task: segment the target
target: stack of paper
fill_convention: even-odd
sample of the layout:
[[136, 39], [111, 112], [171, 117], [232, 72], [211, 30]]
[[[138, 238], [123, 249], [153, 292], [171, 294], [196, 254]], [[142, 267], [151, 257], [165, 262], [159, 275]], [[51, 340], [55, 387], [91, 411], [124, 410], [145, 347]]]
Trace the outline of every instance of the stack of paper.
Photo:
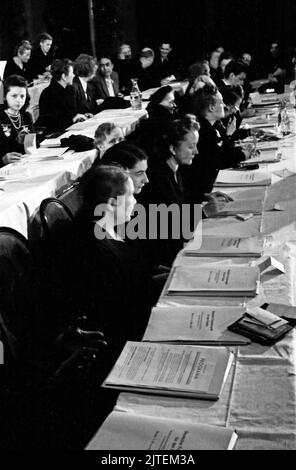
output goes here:
[[183, 343], [207, 345], [243, 345], [251, 343], [245, 337], [233, 333], [227, 330], [230, 325], [240, 319], [246, 311], [243, 307], [225, 307], [181, 306], [160, 307], [153, 309], [143, 340], [151, 342]]
[[177, 296], [183, 295], [190, 296], [194, 296], [245, 297], [253, 297], [258, 293], [260, 272], [257, 267], [246, 267], [231, 265], [224, 266], [218, 265], [213, 265], [209, 266], [203, 265], [199, 267], [184, 267], [180, 266], [173, 269], [171, 276], [168, 282], [168, 286], [167, 291], [168, 295]]
[[262, 256], [263, 250], [263, 239], [260, 240], [258, 237], [246, 238], [210, 236], [206, 236], [202, 238], [201, 246], [199, 238], [195, 239], [187, 244], [183, 251], [186, 256], [199, 256], [204, 257], [204, 256], [227, 257], [258, 257]]
[[221, 170], [219, 173], [214, 186], [229, 187], [240, 187], [263, 186], [267, 186], [271, 185], [271, 177], [266, 173], [258, 171], [251, 171]]
[[[56, 160], [58, 159], [63, 160], [65, 152], [70, 148], [67, 147], [59, 147], [55, 148], [41, 148], [37, 149], [34, 153], [27, 154], [22, 161], [26, 161], [30, 162], [52, 160], [52, 159]], [[70, 152], [74, 153], [74, 150]]]
[[139, 392], [153, 394], [212, 400], [218, 400], [232, 364], [233, 354], [226, 348], [215, 348], [184, 345], [174, 345], [155, 343], [127, 342], [113, 369], [104, 382], [102, 387], [120, 389], [126, 391]]
[[[227, 428], [188, 422], [176, 419], [171, 419], [148, 416], [131, 413], [117, 411], [113, 411], [108, 417], [99, 430], [84, 450], [147, 450], [151, 451], [158, 450], [164, 451], [165, 450], [175, 451], [188, 450], [232, 450], [237, 440], [237, 434], [231, 429]], [[153, 454], [151, 457], [151, 465], [154, 460]], [[178, 458], [177, 454], [174, 458]], [[105, 461], [109, 464], [113, 463]]]

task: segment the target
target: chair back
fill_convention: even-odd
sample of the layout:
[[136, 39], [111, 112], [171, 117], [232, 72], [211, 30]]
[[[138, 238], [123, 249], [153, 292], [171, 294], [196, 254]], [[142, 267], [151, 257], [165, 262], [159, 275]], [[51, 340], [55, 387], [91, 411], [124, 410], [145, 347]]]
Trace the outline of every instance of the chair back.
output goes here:
[[71, 186], [64, 190], [58, 197], [59, 201], [63, 202], [70, 210], [74, 217], [78, 214], [82, 206], [83, 200], [80, 184], [77, 182]]
[[70, 209], [60, 200], [56, 198], [47, 198], [43, 200], [40, 206], [40, 214], [41, 222], [45, 238], [50, 238], [56, 236], [61, 233], [66, 229], [73, 223], [74, 217]]

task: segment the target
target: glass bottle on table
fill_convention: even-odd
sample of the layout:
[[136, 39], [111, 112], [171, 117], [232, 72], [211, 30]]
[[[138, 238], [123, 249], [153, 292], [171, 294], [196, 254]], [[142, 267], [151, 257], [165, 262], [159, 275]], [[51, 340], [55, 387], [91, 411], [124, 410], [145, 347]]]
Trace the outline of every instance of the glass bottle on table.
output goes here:
[[142, 94], [139, 89], [138, 84], [138, 80], [137, 78], [133, 78], [132, 80], [131, 78], [132, 84], [132, 88], [130, 94], [130, 100], [132, 109], [137, 110], [141, 110], [142, 108]]
[[290, 132], [290, 120], [288, 115], [287, 110], [286, 102], [284, 100], [281, 105], [278, 122], [279, 122], [279, 129], [283, 136], [285, 136], [289, 134]]

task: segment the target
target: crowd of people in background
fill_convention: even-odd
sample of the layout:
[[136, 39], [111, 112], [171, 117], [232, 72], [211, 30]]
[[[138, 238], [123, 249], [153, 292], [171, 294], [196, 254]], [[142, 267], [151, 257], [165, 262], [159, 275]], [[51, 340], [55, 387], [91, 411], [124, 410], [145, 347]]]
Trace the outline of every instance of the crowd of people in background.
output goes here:
[[[131, 220], [136, 203], [148, 209], [151, 204], [177, 205], [181, 208], [184, 203], [192, 206], [204, 203], [201, 217], [207, 217], [230, 198], [225, 194], [212, 191], [219, 170], [237, 166], [252, 155], [253, 147], [242, 148], [236, 143], [250, 134], [250, 130], [242, 128], [242, 118], [248, 111], [248, 97], [251, 91], [251, 81], [258, 76], [251, 51], [245, 49], [237, 56], [218, 47], [185, 68], [174, 55], [173, 45], [167, 40], [160, 43], [157, 51], [145, 46], [136, 55], [128, 43], [121, 44], [115, 57], [103, 52], [97, 58], [83, 52], [73, 62], [67, 58], [54, 58], [53, 37], [42, 32], [33, 48], [29, 41], [22, 41], [16, 48], [14, 56], [8, 60], [4, 73], [4, 104], [0, 114], [0, 166], [18, 162], [24, 153], [24, 136], [38, 126], [45, 128], [45, 135], [61, 134], [72, 124], [89, 119], [102, 110], [129, 106], [129, 102], [123, 99], [131, 92], [131, 79], [137, 78], [140, 91], [155, 88], [147, 108], [148, 119], [143, 120], [135, 131], [125, 138], [120, 127], [107, 122], [99, 126], [95, 134], [93, 145], [97, 153], [93, 166], [80, 179], [84, 203], [62, 251], [67, 268], [72, 265], [69, 288], [72, 293], [68, 308], [74, 318], [77, 305], [84, 304], [89, 330], [104, 332], [111, 351], [107, 362], [110, 368], [127, 340], [141, 340], [152, 306], [156, 303], [173, 262], [185, 240], [174, 238], [169, 226], [167, 239], [130, 240], [122, 238], [114, 220], [123, 226]], [[295, 60], [285, 64], [279, 45], [273, 42], [269, 52], [264, 75], [275, 89], [280, 93], [295, 66]], [[41, 77], [50, 78], [50, 85], [42, 91], [39, 104], [40, 116], [35, 124], [27, 111], [28, 99], [28, 86]], [[96, 217], [95, 209], [98, 204], [105, 204], [105, 214]], [[102, 241], [95, 237], [96, 228], [105, 231], [106, 237]], [[174, 85], [181, 80], [187, 84], [186, 90]], [[149, 219], [145, 228], [149, 233]], [[52, 307], [53, 300], [47, 299]]]

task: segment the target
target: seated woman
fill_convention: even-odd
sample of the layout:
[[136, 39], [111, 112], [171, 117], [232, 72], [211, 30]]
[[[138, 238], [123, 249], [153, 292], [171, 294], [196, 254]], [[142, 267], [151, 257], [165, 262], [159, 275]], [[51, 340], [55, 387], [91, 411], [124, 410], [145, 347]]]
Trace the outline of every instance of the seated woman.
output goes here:
[[81, 261], [80, 277], [84, 285], [79, 292], [87, 299], [90, 326], [103, 331], [110, 346], [112, 359], [116, 358], [127, 340], [140, 340], [150, 314], [151, 306], [158, 300], [152, 296], [152, 281], [135, 240], [120, 237], [118, 228], [130, 221], [131, 216], [135, 203], [133, 182], [128, 172], [119, 167], [110, 165], [99, 165], [91, 170], [84, 181], [83, 188], [84, 205], [81, 217], [77, 224], [78, 228], [77, 233], [81, 248], [79, 254]]
[[24, 153], [24, 138], [27, 133], [32, 131], [33, 125], [31, 115], [26, 110], [29, 102], [29, 98], [26, 81], [22, 76], [13, 75], [4, 81], [4, 110], [0, 112], [0, 166], [19, 161]]
[[205, 59], [204, 61], [200, 61], [193, 64], [189, 67], [188, 74], [189, 83], [184, 96], [180, 97], [178, 105], [181, 115], [185, 115], [191, 112], [190, 108], [191, 106], [191, 99], [195, 92], [201, 87], [207, 84], [215, 86], [215, 84], [211, 77], [210, 72], [210, 68], [208, 63]]
[[[188, 118], [184, 118], [184, 120], [173, 121], [154, 150], [155, 157], [148, 172], [149, 182], [144, 188], [138, 199], [139, 203], [145, 206], [148, 212], [152, 205], [158, 205], [162, 204], [168, 207], [174, 204], [180, 209], [185, 202], [185, 195], [180, 170], [180, 166], [191, 166], [195, 156], [198, 152], [196, 146], [199, 138], [198, 131], [199, 127], [197, 123]], [[147, 240], [147, 248], [155, 266], [159, 265], [170, 266], [177, 254], [182, 249], [183, 243], [183, 239], [181, 233], [177, 240], [173, 233], [173, 225], [167, 221], [168, 227], [168, 233], [166, 239], [161, 239], [159, 230], [154, 240]]]
[[215, 127], [216, 123], [225, 117], [224, 104], [222, 96], [216, 87], [206, 85], [195, 92], [192, 101], [191, 112], [198, 117], [200, 124], [200, 138], [198, 144], [199, 158], [194, 160], [190, 174], [186, 174], [186, 183], [188, 195], [190, 202], [199, 203], [205, 200], [205, 194], [211, 193], [216, 178], [218, 174], [219, 170], [234, 167], [240, 162], [250, 157], [249, 153], [233, 146], [224, 134], [221, 135]]
[[53, 40], [52, 36], [45, 32], [42, 32], [38, 37], [36, 42], [36, 46], [33, 48], [29, 65], [30, 73], [33, 78], [37, 78], [41, 75], [46, 74], [44, 73], [49, 72], [50, 66], [53, 60], [52, 47]]
[[32, 78], [29, 65], [28, 63], [30, 59], [32, 47], [29, 41], [23, 40], [16, 48], [14, 57], [9, 60], [6, 65], [4, 72], [4, 80], [12, 75], [18, 75], [24, 78], [29, 82], [31, 82]]
[[176, 117], [176, 110], [175, 95], [172, 87], [168, 85], [162, 87], [153, 94], [148, 105], [147, 110], [149, 116], [147, 120], [142, 120], [137, 130], [129, 136], [129, 139], [134, 140], [140, 147], [142, 147], [152, 160], [154, 157], [153, 152], [155, 147], [157, 147], [157, 143], [169, 125]]
[[95, 137], [94, 139], [95, 143], [95, 147], [98, 151], [97, 160], [100, 161], [107, 150], [113, 146], [124, 140], [124, 137], [122, 128], [114, 123], [107, 122], [98, 126], [95, 132]]
[[76, 122], [86, 120], [86, 116], [82, 114], [78, 114], [76, 110], [73, 90], [71, 86], [74, 78], [73, 67], [73, 63], [67, 59], [57, 59], [52, 63], [51, 70], [52, 79], [49, 86], [43, 90], [40, 97], [39, 106], [40, 115], [37, 122], [38, 126], [46, 127], [48, 132], [62, 132], [67, 128]]
[[123, 168], [127, 170], [130, 176], [133, 181], [134, 187], [134, 194], [139, 195], [144, 187], [149, 181], [147, 175], [148, 164], [147, 163], [148, 158], [145, 152], [135, 145], [125, 141], [124, 141], [111, 147], [104, 155], [102, 161], [105, 164], [109, 164], [116, 163], [120, 164]]
[[74, 63], [74, 69], [75, 77], [73, 81], [73, 84], [76, 112], [80, 114], [84, 114], [88, 117], [92, 117], [96, 113], [98, 112], [98, 106], [96, 102], [96, 96], [94, 88], [91, 82], [95, 76], [98, 67], [95, 58], [89, 55], [85, 54], [80, 54], [76, 59]]

